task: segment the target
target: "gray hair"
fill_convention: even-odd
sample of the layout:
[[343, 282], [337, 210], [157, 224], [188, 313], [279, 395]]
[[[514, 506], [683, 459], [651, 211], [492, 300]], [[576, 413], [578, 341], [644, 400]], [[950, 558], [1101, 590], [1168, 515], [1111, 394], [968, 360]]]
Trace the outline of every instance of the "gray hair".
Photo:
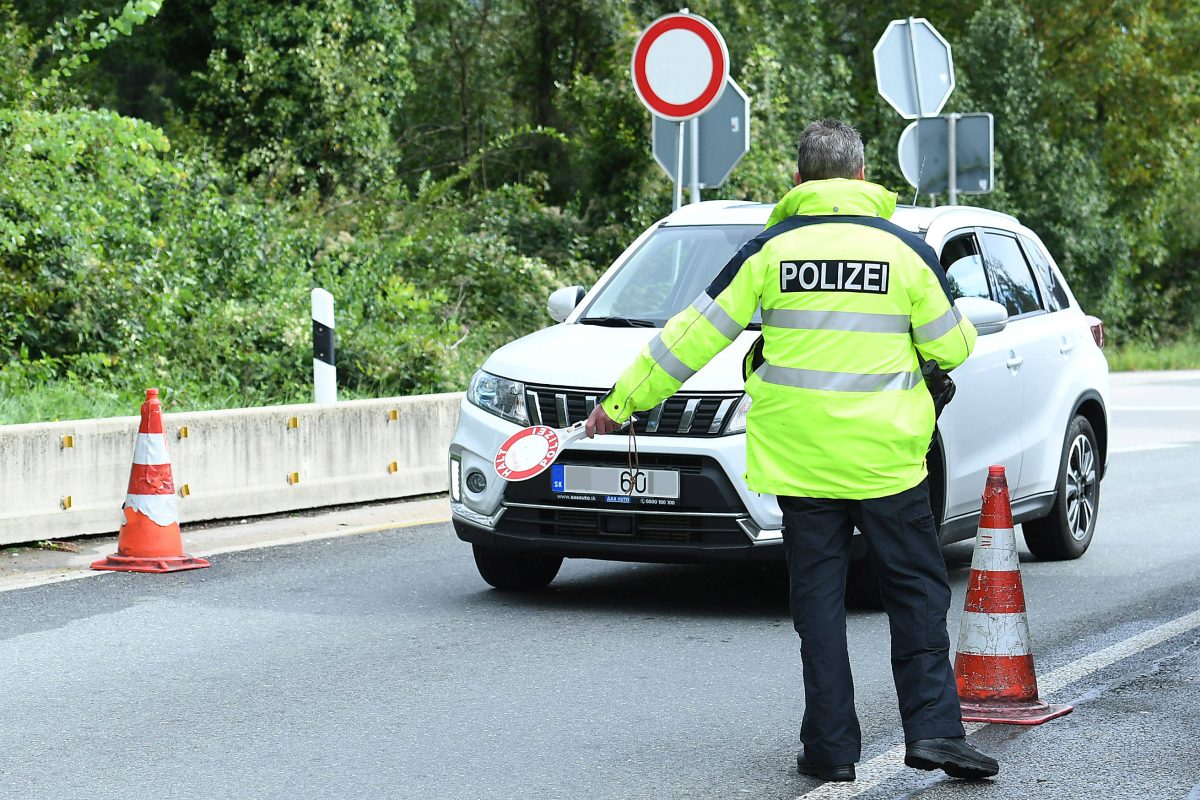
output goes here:
[[797, 169], [803, 181], [836, 178], [855, 179], [864, 167], [864, 147], [859, 132], [853, 127], [833, 118], [825, 118], [808, 124], [800, 136], [797, 151]]

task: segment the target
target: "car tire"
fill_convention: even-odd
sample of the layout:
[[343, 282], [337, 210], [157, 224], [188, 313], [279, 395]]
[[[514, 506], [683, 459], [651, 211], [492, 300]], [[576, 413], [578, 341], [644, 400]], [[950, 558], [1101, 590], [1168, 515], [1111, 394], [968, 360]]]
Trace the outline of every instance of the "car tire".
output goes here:
[[1054, 504], [1047, 516], [1023, 523], [1023, 535], [1029, 550], [1041, 560], [1067, 560], [1079, 558], [1089, 547], [1093, 537], [1098, 513], [1100, 481], [1100, 453], [1095, 434], [1089, 421], [1084, 416], [1075, 416], [1068, 426], [1061, 457]]
[[544, 588], [551, 583], [559, 571], [563, 560], [561, 556], [549, 556], [531, 555], [518, 552], [504, 551], [480, 545], [473, 545], [474, 558], [480, 576], [494, 588], [502, 590], [532, 590]]

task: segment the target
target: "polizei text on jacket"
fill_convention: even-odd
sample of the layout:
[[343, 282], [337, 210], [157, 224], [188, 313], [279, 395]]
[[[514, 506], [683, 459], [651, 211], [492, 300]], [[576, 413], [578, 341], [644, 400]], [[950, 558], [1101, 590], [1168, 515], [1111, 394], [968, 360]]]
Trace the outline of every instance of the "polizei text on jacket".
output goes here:
[[805, 292], [846, 292], [884, 294], [888, 293], [889, 263], [874, 261], [853, 261], [800, 260], [780, 262], [780, 291], [784, 293]]

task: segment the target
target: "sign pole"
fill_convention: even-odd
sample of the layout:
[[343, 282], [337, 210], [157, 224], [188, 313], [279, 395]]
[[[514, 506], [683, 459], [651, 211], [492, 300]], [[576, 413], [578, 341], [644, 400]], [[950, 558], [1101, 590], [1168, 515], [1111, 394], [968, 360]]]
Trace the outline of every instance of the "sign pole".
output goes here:
[[691, 143], [690, 164], [690, 203], [697, 203], [701, 201], [699, 177], [700, 167], [700, 152], [699, 117], [693, 117], [690, 122]]
[[924, 106], [921, 91], [920, 72], [919, 74], [917, 48], [915, 34], [915, 20], [910, 16], [907, 20], [907, 28], [911, 66], [913, 81], [913, 86], [915, 90], [917, 103], [917, 118], [924, 116]]
[[335, 339], [334, 298], [326, 289], [314, 288], [311, 293], [314, 393], [314, 402], [320, 404], [337, 402], [337, 385], [334, 347]]
[[[921, 192], [940, 196], [945, 193], [948, 206], [959, 205], [959, 194], [977, 194], [993, 191], [995, 179], [994, 118], [988, 113], [941, 113], [955, 85], [951, 46], [927, 19], [909, 16], [890, 21], [872, 51], [879, 94], [904, 118], [917, 120], [901, 133], [897, 148], [897, 156], [905, 179]], [[930, 172], [925, 171], [927, 157], [933, 166]]]
[[673, 210], [677, 210], [682, 206], [683, 183], [684, 155], [684, 142], [685, 142], [684, 131], [685, 121], [680, 121], [676, 123], [676, 177], [674, 189], [673, 206]]
[[957, 205], [957, 153], [956, 126], [959, 114], [951, 112], [948, 116], [948, 202], [950, 206]]

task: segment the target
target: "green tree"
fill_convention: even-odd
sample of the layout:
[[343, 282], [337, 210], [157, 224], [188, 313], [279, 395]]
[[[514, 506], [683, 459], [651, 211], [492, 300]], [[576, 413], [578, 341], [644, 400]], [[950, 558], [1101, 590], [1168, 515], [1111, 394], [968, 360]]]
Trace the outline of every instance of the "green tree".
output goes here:
[[211, 10], [215, 21], [214, 48], [202, 73], [194, 113], [196, 124], [211, 135], [221, 152], [246, 175], [286, 190], [316, 189], [324, 196], [359, 191], [389, 177], [394, 161], [392, 124], [410, 83], [405, 32], [409, 19], [408, 11], [390, 0], [306, 0], [281, 4], [268, 0], [216, 0]]
[[[397, 393], [458, 388], [495, 344], [544, 325], [544, 293], [558, 285], [589, 281], [642, 230], [670, 209], [671, 186], [650, 156], [651, 118], [632, 92], [627, 71], [633, 43], [645, 24], [678, 7], [661, 0], [296, 0], [107, 0], [0, 0], [0, 274], [0, 392], [31, 392], [47, 380], [133, 399], [139, 382], [164, 379], [187, 405], [242, 404], [304, 397], [307, 383], [307, 292], [320, 284], [338, 297], [340, 374], [349, 393]], [[1200, 0], [964, 0], [919, 0], [905, 11], [929, 18], [953, 44], [959, 85], [946, 110], [996, 114], [997, 191], [962, 200], [1014, 213], [1046, 239], [1089, 311], [1100, 313], [1117, 339], [1165, 340], [1198, 331], [1200, 236], [1195, 199], [1200, 177]], [[790, 186], [796, 136], [806, 122], [828, 114], [852, 120], [867, 140], [868, 176], [910, 197], [895, 162], [895, 142], [906, 123], [877, 95], [871, 49], [896, 9], [883, 1], [802, 3], [781, 0], [701, 0], [691, 9], [712, 19], [728, 38], [733, 75], [753, 98], [752, 149], [725, 186], [704, 196], [772, 201]]]

